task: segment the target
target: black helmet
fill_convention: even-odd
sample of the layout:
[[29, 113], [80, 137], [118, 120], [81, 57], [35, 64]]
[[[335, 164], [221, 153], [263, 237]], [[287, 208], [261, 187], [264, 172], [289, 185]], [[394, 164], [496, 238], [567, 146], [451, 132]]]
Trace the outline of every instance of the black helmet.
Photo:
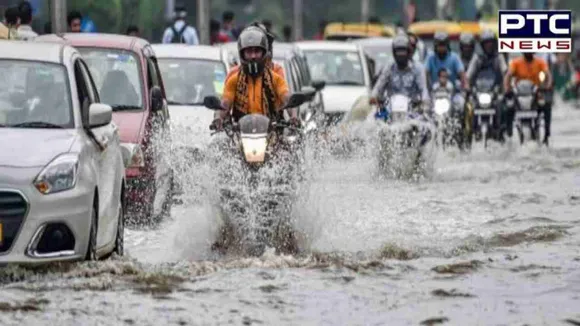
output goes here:
[[461, 33], [459, 40], [459, 44], [461, 55], [464, 59], [470, 59], [472, 56], [474, 52], [475, 48], [475, 39], [473, 34], [471, 33], [463, 32], [465, 33]]
[[255, 22], [250, 25], [252, 27], [257, 27], [261, 29], [266, 35], [268, 42], [268, 56], [272, 56], [273, 43], [274, 39], [274, 35], [269, 32], [264, 24], [260, 22]]
[[434, 47], [437, 47], [437, 45], [442, 44], [446, 45], [448, 47], [450, 46], [449, 37], [448, 33], [444, 32], [436, 32], [434, 35]]
[[[264, 68], [266, 56], [269, 50], [267, 37], [263, 30], [258, 27], [250, 26], [243, 30], [239, 36], [238, 41], [238, 52], [241, 63], [245, 72], [250, 75], [255, 76], [260, 75]], [[255, 47], [263, 50], [264, 54], [261, 60], [246, 60], [243, 54], [244, 49]]]
[[475, 38], [473, 34], [472, 33], [464, 32], [465, 33], [461, 33], [460, 36], [459, 40], [460, 46], [475, 46]]
[[[445, 58], [450, 50], [450, 44], [449, 37], [448, 33], [444, 32], [436, 32], [434, 35], [434, 51], [437, 55], [441, 59]], [[444, 53], [440, 53], [436, 50], [439, 45], [444, 45], [447, 49], [448, 50]]]
[[[406, 67], [409, 61], [410, 57], [410, 45], [409, 38], [403, 34], [399, 34], [394, 38], [392, 42], [392, 46], [393, 56], [398, 67], [402, 68]], [[401, 50], [405, 50], [404, 54], [402, 54]]]
[[[495, 34], [492, 30], [487, 29], [483, 31], [482, 32], [480, 36], [480, 43], [482, 50], [485, 54], [490, 55], [494, 54], [496, 50], [495, 50], [497, 42], [497, 38]], [[494, 46], [492, 51], [493, 52], [489, 53], [485, 50], [485, 43], [488, 43], [486, 42], [491, 42]]]

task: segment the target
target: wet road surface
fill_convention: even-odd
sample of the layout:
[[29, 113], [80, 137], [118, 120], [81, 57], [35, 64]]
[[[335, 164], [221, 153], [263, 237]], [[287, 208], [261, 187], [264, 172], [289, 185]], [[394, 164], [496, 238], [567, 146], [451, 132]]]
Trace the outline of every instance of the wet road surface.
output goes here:
[[174, 208], [172, 217], [155, 230], [127, 230], [127, 256], [94, 263], [61, 264], [37, 269], [14, 267], [0, 268], [0, 325], [83, 325], [439, 325], [580, 325], [580, 110], [559, 106], [554, 113], [552, 145], [548, 151], [535, 145], [495, 147], [487, 151], [476, 147], [470, 155], [438, 153], [431, 178], [419, 181], [382, 180], [376, 173], [374, 158], [365, 156], [346, 159], [328, 159], [313, 168], [313, 181], [300, 199], [294, 214], [296, 227], [301, 233], [304, 252], [294, 256], [278, 256], [269, 252], [257, 258], [235, 256], [218, 257], [209, 249], [216, 235], [215, 211], [192, 189], [185, 203]]

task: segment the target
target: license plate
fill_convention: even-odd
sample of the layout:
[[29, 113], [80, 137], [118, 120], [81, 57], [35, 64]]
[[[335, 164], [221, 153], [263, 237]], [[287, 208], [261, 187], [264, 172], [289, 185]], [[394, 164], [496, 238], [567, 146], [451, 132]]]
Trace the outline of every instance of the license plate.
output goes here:
[[3, 225], [0, 221], [0, 246], [3, 245]]
[[495, 110], [493, 109], [479, 109], [474, 111], [475, 115], [493, 115], [495, 114]]
[[516, 118], [536, 118], [537, 116], [537, 112], [531, 111], [527, 111], [529, 112], [516, 112]]

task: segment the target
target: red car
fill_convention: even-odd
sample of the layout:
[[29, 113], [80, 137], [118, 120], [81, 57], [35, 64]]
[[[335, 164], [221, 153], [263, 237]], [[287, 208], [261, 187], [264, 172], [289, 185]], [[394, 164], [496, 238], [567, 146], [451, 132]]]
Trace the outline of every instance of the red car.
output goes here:
[[128, 186], [127, 197], [127, 209], [139, 224], [149, 221], [155, 221], [169, 214], [172, 205], [173, 175], [169, 158], [170, 141], [169, 132], [169, 115], [165, 91], [157, 60], [150, 44], [144, 39], [122, 35], [90, 33], [46, 34], [35, 39], [36, 42], [62, 42], [73, 46], [78, 49], [89, 67], [102, 102], [111, 105], [113, 109], [113, 122], [118, 125], [126, 163], [126, 177]]

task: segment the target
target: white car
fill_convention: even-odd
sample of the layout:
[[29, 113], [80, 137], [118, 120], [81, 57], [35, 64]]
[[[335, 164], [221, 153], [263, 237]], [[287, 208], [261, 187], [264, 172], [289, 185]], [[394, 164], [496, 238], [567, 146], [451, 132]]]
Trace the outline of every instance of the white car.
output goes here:
[[226, 77], [229, 71], [229, 53], [221, 47], [203, 45], [193, 46], [181, 44], [153, 44], [152, 48], [156, 55], [167, 94], [168, 108], [172, 126], [173, 144], [180, 149], [186, 147], [196, 150], [203, 149], [212, 140], [209, 128], [215, 112], [203, 106], [204, 97], [213, 95], [221, 98]]
[[114, 252], [122, 256], [124, 244], [124, 165], [117, 128], [112, 122], [112, 107], [99, 103], [99, 97], [88, 68], [75, 48], [61, 44], [3, 41], [3, 49], [0, 53], [0, 77], [2, 84], [0, 91], [0, 170], [0, 263], [38, 263], [67, 260], [94, 260]]
[[354, 43], [335, 41], [302, 41], [295, 44], [305, 53], [312, 80], [324, 80], [326, 84], [322, 91], [325, 114], [333, 121], [340, 120], [348, 113], [360, 107], [368, 108], [368, 101], [372, 87], [371, 82], [372, 78], [368, 61], [361, 47]]

